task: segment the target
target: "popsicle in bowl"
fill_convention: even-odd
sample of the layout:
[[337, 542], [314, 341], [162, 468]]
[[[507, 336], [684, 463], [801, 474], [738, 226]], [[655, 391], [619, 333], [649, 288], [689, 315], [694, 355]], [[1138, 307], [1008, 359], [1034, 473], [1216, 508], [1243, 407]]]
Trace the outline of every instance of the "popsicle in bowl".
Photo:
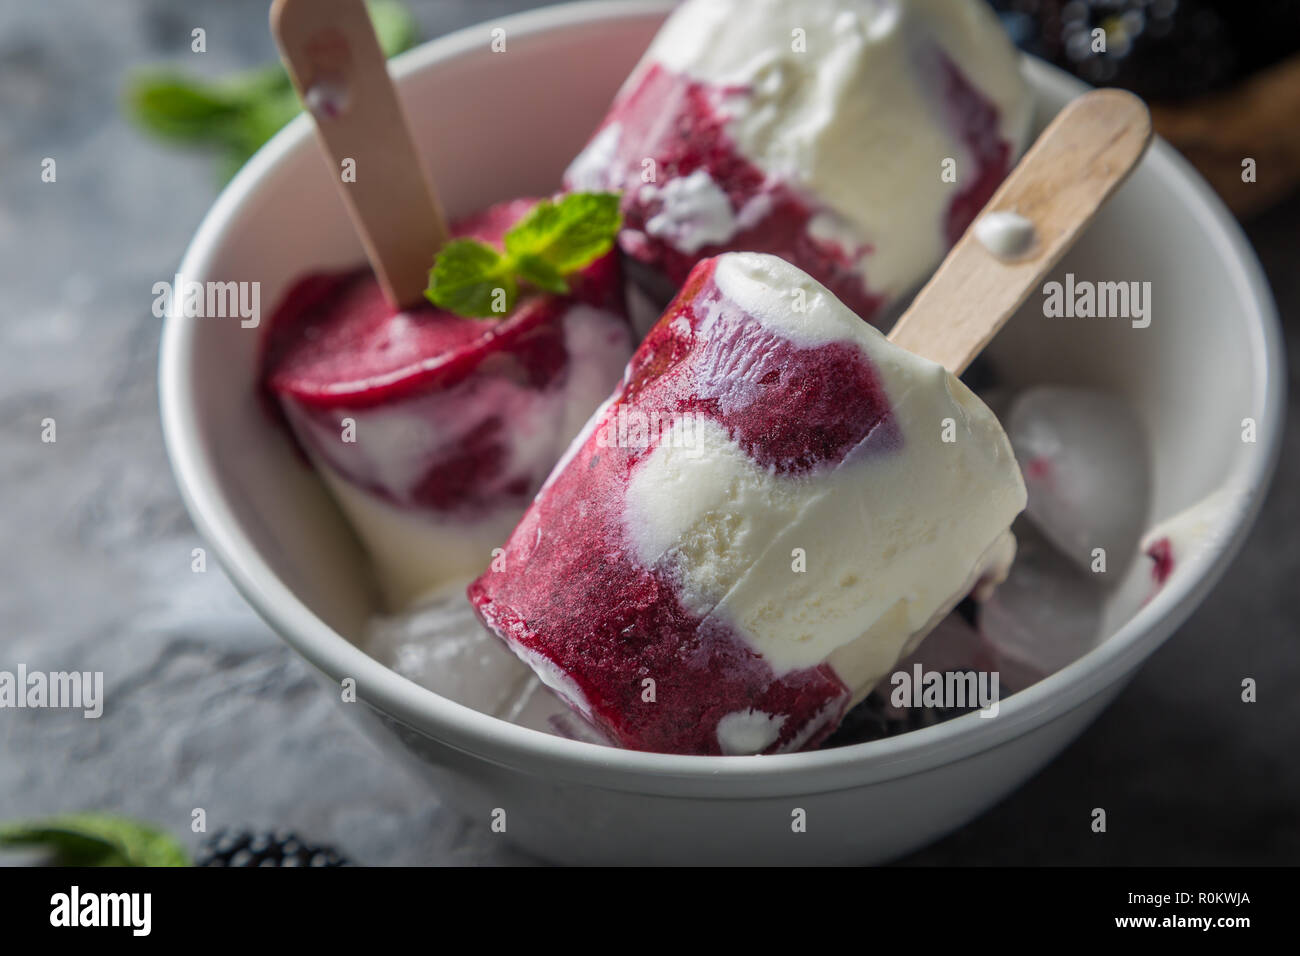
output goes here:
[[484, 623], [578, 711], [621, 745], [637, 749], [698, 754], [776, 753], [814, 747], [833, 731], [843, 715], [969, 591], [1004, 574], [1014, 551], [1008, 528], [1025, 503], [1025, 489], [1006, 435], [994, 415], [956, 377], [1050, 268], [1140, 157], [1151, 134], [1144, 106], [1130, 95], [1109, 91], [1083, 96], [1062, 113], [990, 202], [990, 211], [1015, 212], [1034, 226], [1033, 240], [1016, 258], [1002, 259], [967, 234], [886, 340], [812, 277], [773, 255], [734, 252], [701, 263], [634, 356], [622, 382], [551, 475], [505, 547], [504, 560], [470, 585], [469, 596]]
[[[309, 275], [291, 289], [269, 323], [261, 377], [291, 430], [354, 527], [372, 559], [389, 607], [403, 607], [446, 580], [471, 577], [487, 566], [494, 548], [502, 544], [556, 461], [616, 381], [633, 348], [617, 260], [608, 252], [568, 279], [569, 293], [524, 295], [501, 317], [467, 317], [424, 301], [402, 310], [389, 305], [370, 270]], [[515, 200], [453, 224], [452, 235], [499, 246], [506, 231], [536, 207], [534, 200]]]
[[625, 223], [619, 239], [631, 273], [663, 306], [697, 262], [727, 250], [776, 253], [810, 274], [862, 317], [871, 319], [930, 273], [1007, 174], [1026, 142], [1031, 103], [1015, 51], [987, 4], [980, 0], [687, 0], [673, 12], [629, 77], [591, 140], [566, 171], [565, 184], [570, 189], [621, 191]]
[[[563, 236], [562, 213], [574, 202], [601, 207], [599, 197], [508, 200], [445, 227], [439, 202], [418, 155], [361, 0], [276, 0], [271, 24], [291, 76], [313, 118], [325, 156], [335, 170], [353, 169], [337, 183], [373, 269], [306, 275], [289, 290], [267, 326], [261, 378], [265, 390], [356, 531], [371, 558], [386, 606], [398, 610], [452, 579], [466, 579], [485, 568], [569, 442], [616, 381], [634, 346], [612, 236], [557, 264], [530, 247], [530, 283], [516, 281], [508, 251], [531, 237], [541, 244]], [[464, 270], [440, 285], [434, 259], [502, 266], [483, 287], [483, 302], [467, 300]], [[460, 292], [444, 303], [440, 291]], [[580, 222], [590, 240], [591, 220]]]

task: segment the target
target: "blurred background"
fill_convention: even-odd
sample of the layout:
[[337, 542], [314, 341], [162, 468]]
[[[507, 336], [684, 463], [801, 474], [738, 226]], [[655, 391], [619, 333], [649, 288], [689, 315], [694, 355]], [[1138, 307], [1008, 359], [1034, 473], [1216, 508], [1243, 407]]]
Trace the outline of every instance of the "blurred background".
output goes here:
[[[229, 174], [297, 109], [276, 69], [265, 0], [47, 0], [0, 5], [0, 529], [6, 546], [0, 576], [0, 668], [103, 670], [107, 703], [102, 719], [56, 710], [0, 710], [0, 819], [85, 809], [110, 810], [146, 819], [197, 845], [188, 823], [195, 806], [207, 811], [208, 827], [290, 828], [366, 864], [499, 864], [532, 862], [478, 824], [472, 827], [360, 737], [299, 661], [244, 604], [216, 568], [192, 574], [190, 550], [200, 544], [180, 501], [161, 445], [155, 379], [160, 322], [151, 313], [153, 283], [170, 279], [191, 236]], [[1300, 588], [1300, 416], [1297, 412], [1300, 307], [1300, 2], [997, 0], [1009, 31], [1020, 45], [1102, 85], [1125, 85], [1152, 99], [1159, 128], [1194, 161], [1236, 211], [1272, 282], [1289, 348], [1290, 415], [1278, 474], [1258, 525], [1226, 578], [1186, 625], [1160, 649], [1105, 715], [1045, 771], [986, 815], [902, 864], [1250, 864], [1300, 861], [1300, 770], [1295, 761], [1300, 714]], [[527, 0], [412, 0], [389, 8], [380, 30], [391, 49], [544, 3]], [[1272, 702], [1268, 709], [1240, 705], [1239, 680], [1249, 675]], [[1114, 56], [1101, 66], [1082, 41], [1100, 27]], [[1098, 837], [1082, 822], [1097, 805], [1107, 808], [1111, 830]], [[1258, 183], [1241, 184], [1242, 157], [1257, 159]], [[56, 443], [39, 439], [45, 418], [57, 421]], [[44, 159], [56, 160], [57, 181], [42, 182]], [[206, 52], [192, 51], [194, 29], [205, 30]]]

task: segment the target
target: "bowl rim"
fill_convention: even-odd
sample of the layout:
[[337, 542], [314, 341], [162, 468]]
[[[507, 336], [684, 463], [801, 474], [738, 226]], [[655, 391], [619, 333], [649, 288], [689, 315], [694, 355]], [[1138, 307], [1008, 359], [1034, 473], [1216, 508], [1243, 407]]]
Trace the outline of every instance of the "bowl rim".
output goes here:
[[[324, 623], [275, 575], [241, 528], [198, 437], [198, 404], [185, 373], [191, 361], [197, 323], [168, 316], [160, 347], [159, 396], [165, 445], [187, 510], [232, 583], [275, 632], [335, 684], [345, 676], [356, 679], [359, 701], [420, 735], [497, 765], [616, 790], [700, 797], [779, 796], [855, 787], [916, 773], [1000, 746], [1078, 708], [1119, 682], [1183, 622], [1226, 570], [1258, 514], [1280, 451], [1285, 409], [1284, 363], [1278, 314], [1260, 264], [1235, 219], [1188, 162], [1157, 137], [1146, 158], [1183, 194], [1181, 198], [1220, 252], [1243, 308], [1241, 320], [1257, 375], [1252, 399], [1260, 411], [1256, 454], [1242, 457], [1221, 483], [1242, 495], [1243, 508], [1221, 518], [1211, 545], [1192, 557], [1188, 571], [1166, 586], [1104, 642], [1071, 665], [1001, 702], [999, 716], [987, 721], [974, 713], [895, 737], [832, 749], [781, 755], [715, 757], [638, 752], [570, 740], [509, 723], [443, 697], [394, 672]], [[480, 51], [486, 26], [506, 27], [513, 43], [543, 41], [552, 32], [609, 21], [663, 17], [673, 0], [588, 0], [551, 6], [488, 21], [429, 41], [395, 59], [391, 68], [398, 82], [448, 61]], [[188, 278], [204, 277], [230, 226], [257, 197], [269, 174], [314, 136], [308, 118], [299, 116], [269, 141], [229, 183], [203, 219], [177, 271]], [[1088, 87], [1056, 68], [1026, 56], [1023, 69], [1037, 96], [1070, 98]]]

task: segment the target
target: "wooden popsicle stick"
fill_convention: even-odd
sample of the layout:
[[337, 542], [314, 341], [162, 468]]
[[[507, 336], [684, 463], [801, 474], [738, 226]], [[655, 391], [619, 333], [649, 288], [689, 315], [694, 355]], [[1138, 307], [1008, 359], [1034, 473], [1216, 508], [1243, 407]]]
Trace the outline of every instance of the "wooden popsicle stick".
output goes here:
[[[1109, 196], [1121, 184], [1143, 156], [1152, 136], [1150, 114], [1141, 99], [1122, 90], [1095, 90], [1073, 100], [1055, 118], [1020, 161], [889, 333], [889, 340], [960, 374], [1063, 256]], [[1011, 211], [1033, 223], [1033, 242], [1016, 257], [1002, 257], [989, 250], [974, 232], [982, 216], [1001, 211]]]
[[[270, 13], [271, 29], [290, 77], [312, 118], [342, 197], [388, 302], [397, 309], [422, 302], [432, 261], [449, 236], [445, 220], [430, 178], [423, 168], [363, 0], [274, 0]], [[343, 165], [347, 159], [355, 163], [355, 181], [343, 181]]]

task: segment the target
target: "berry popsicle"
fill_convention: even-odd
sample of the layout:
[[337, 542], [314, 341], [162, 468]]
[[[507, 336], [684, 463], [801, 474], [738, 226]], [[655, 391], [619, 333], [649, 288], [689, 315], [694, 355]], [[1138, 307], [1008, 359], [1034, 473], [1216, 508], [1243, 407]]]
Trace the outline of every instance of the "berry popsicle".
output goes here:
[[619, 239], [632, 275], [662, 306], [680, 286], [696, 262], [724, 251], [762, 251], [781, 256], [815, 277], [858, 314], [870, 319], [931, 272], [996, 189], [1024, 146], [1031, 104], [1014, 49], [983, 0], [687, 0], [669, 18], [620, 91], [592, 140], [568, 168], [564, 184], [573, 189], [622, 191], [625, 224]]
[[632, 749], [705, 755], [774, 753], [813, 748], [965, 593], [986, 589], [1007, 571], [1014, 547], [1008, 529], [1027, 496], [1008, 438], [993, 414], [956, 378], [1057, 261], [1143, 154], [1150, 137], [1149, 115], [1139, 100], [1116, 90], [1083, 95], [1061, 112], [989, 204], [989, 212], [1015, 210], [1034, 226], [1032, 240], [1016, 259], [1000, 258], [967, 233], [886, 340], [811, 277], [774, 255], [732, 252], [701, 263], [635, 354], [621, 384], [552, 473], [506, 546], [504, 560], [471, 583], [468, 596], [484, 623], [564, 699], [616, 741]]
[[[571, 277], [569, 295], [536, 294], [522, 298], [510, 313], [499, 319], [468, 318], [425, 304], [404, 310], [390, 308], [370, 271], [304, 277], [292, 288], [270, 322], [262, 376], [296, 437], [358, 533], [374, 563], [390, 607], [402, 607], [448, 578], [474, 576], [489, 564], [492, 548], [502, 544], [555, 462], [616, 381], [632, 350], [631, 331], [623, 313], [621, 280], [615, 256], [607, 253]], [[500, 246], [503, 234], [535, 206], [531, 199], [500, 204], [452, 226], [455, 237], [472, 237]]]
[[[861, 697], [983, 576], [1004, 574], [1015, 547], [1007, 529], [1026, 499], [1014, 456], [997, 420], [961, 382], [941, 367], [891, 344], [812, 279], [774, 255], [733, 253], [702, 262], [633, 358], [625, 380], [548, 482], [505, 547], [504, 563], [472, 584], [470, 596], [484, 622], [577, 710], [628, 748], [682, 753], [731, 754], [798, 750], [818, 744]], [[661, 423], [657, 436], [624, 440], [627, 420]], [[952, 421], [956, 440], [945, 446], [939, 422]], [[790, 311], [794, 294], [805, 299], [805, 313]]]
[[362, 0], [274, 0], [270, 22], [291, 80], [313, 119], [319, 141], [374, 272], [308, 276], [292, 289], [267, 330], [262, 381], [369, 551], [390, 609], [399, 609], [446, 581], [480, 572], [583, 420], [607, 393], [632, 348], [617, 262], [609, 253], [618, 224], [614, 196], [572, 195], [556, 202], [523, 200], [494, 206], [448, 231]]

